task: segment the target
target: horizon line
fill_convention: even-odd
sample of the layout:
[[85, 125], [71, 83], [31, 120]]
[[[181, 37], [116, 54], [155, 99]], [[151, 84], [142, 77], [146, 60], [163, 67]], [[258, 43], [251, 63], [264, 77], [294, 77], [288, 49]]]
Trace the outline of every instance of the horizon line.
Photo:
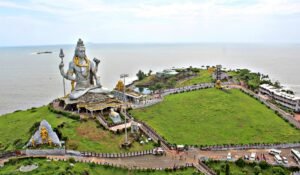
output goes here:
[[[107, 45], [154, 45], [163, 45], [180, 44], [178, 45], [187, 44], [233, 44], [260, 45], [300, 45], [300, 42], [85, 42], [86, 45], [102, 45], [100, 44]], [[36, 45], [38, 44], [20, 45], [0, 45], [0, 48], [4, 48], [21, 47], [35, 47], [40, 46], [38, 47], [49, 46], [60, 46], [65, 45], [63, 46], [70, 45], [76, 45], [76, 42], [72, 43], [68, 43], [52, 44], [44, 44]]]

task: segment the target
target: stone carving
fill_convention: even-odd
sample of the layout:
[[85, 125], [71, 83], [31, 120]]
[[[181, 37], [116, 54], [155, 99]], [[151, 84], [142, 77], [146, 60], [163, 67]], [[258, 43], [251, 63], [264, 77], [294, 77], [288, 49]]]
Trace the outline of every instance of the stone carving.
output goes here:
[[57, 146], [61, 146], [60, 140], [59, 139], [57, 135], [52, 129], [50, 125], [46, 120], [42, 120], [40, 124], [39, 128], [31, 138], [29, 142], [27, 143], [26, 147], [30, 146], [34, 147], [38, 145], [47, 144], [51, 146], [53, 145]]
[[109, 116], [112, 120], [114, 124], [119, 123], [123, 122], [122, 121], [120, 116], [119, 113], [115, 112], [113, 108], [109, 109], [111, 110], [109, 114]]
[[102, 86], [100, 82], [100, 76], [97, 75], [98, 70], [98, 66], [100, 62], [101, 61], [95, 58], [91, 61], [87, 58], [83, 41], [79, 39], [76, 46], [74, 55], [73, 60], [69, 63], [69, 67], [67, 72], [64, 71], [64, 64], [62, 61], [59, 66], [59, 67], [61, 75], [66, 79], [71, 81], [72, 86], [72, 90], [69, 97], [71, 100], [75, 100], [82, 96], [88, 92], [97, 93], [103, 93], [105, 94], [110, 92], [106, 89], [102, 88]]

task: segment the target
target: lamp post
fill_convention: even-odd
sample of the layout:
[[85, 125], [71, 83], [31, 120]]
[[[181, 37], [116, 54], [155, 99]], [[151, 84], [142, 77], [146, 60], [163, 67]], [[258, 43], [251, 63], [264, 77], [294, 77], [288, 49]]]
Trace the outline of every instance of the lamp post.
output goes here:
[[124, 79], [123, 83], [124, 81], [123, 96], [124, 109], [125, 115], [125, 145], [127, 145], [128, 141], [127, 133], [127, 129], [126, 114], [126, 103], [125, 88], [126, 88], [125, 83], [125, 78], [126, 78], [130, 75], [126, 74], [121, 74], [120, 76], [121, 80], [122, 78]]
[[[60, 50], [59, 56], [61, 59], [61, 63], [63, 63], [64, 53], [62, 47]], [[63, 84], [64, 96], [66, 96], [65, 85], [65, 80], [63, 76]]]

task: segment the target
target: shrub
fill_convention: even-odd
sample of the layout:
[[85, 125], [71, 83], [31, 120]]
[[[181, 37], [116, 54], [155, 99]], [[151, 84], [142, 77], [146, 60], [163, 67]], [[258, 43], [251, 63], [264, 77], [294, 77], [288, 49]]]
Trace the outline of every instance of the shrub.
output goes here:
[[72, 142], [70, 143], [69, 143], [68, 147], [70, 148], [68, 149], [77, 150], [78, 146], [78, 144], [73, 142]]
[[280, 167], [273, 167], [272, 170], [273, 174], [276, 175], [284, 175], [285, 174], [284, 170]]
[[225, 175], [230, 175], [230, 167], [228, 163], [226, 163], [225, 170]]
[[71, 157], [67, 160], [71, 163], [76, 163], [75, 159], [72, 157]]
[[254, 167], [254, 171], [255, 175], [259, 175], [257, 174], [261, 173], [261, 167], [257, 165], [257, 166]]
[[245, 163], [246, 164], [244, 160], [241, 158], [239, 158], [235, 163], [236, 165], [242, 168], [245, 167]]
[[261, 169], [264, 169], [262, 170], [269, 168], [270, 166], [266, 161], [263, 161], [259, 162], [259, 167], [260, 165]]
[[51, 112], [62, 115], [66, 117], [70, 118], [74, 120], [80, 120], [80, 116], [76, 114], [73, 114], [69, 112], [57, 110], [52, 107], [51, 105], [52, 104], [48, 105], [48, 110]]
[[33, 135], [34, 133], [38, 128], [40, 124], [40, 122], [35, 122], [30, 128], [28, 132], [31, 134], [29, 135]]
[[54, 128], [53, 130], [57, 135], [59, 139], [62, 139], [62, 135], [61, 131], [57, 128]]

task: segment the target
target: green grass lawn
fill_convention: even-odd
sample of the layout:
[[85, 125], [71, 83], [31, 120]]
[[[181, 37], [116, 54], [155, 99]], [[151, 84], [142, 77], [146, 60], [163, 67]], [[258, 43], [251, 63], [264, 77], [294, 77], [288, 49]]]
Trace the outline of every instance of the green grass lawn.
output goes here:
[[[38, 175], [55, 175], [72, 174], [81, 175], [79, 174], [100, 175], [191, 175], [196, 171], [193, 169], [179, 170], [175, 172], [156, 171], [152, 172], [138, 171], [131, 171], [124, 169], [109, 167], [98, 165], [83, 163], [76, 163], [71, 167], [69, 162], [57, 161], [48, 161], [45, 159], [41, 159], [35, 158], [37, 159], [25, 159], [19, 160], [14, 164], [11, 162], [6, 165], [0, 169], [0, 175], [6, 175], [10, 174], [17, 175], [29, 175], [33, 174]], [[24, 173], [19, 171], [19, 167], [23, 165], [34, 164], [32, 163], [37, 163], [39, 167], [31, 172]]]
[[124, 142], [125, 138], [124, 134], [117, 135], [102, 129], [102, 127], [96, 127], [99, 125], [93, 120], [87, 120], [89, 121], [80, 123], [75, 121], [67, 123], [62, 130], [63, 135], [68, 136], [68, 143], [67, 141], [68, 148], [73, 149], [75, 146], [77, 150], [91, 151], [96, 152], [117, 152], [136, 151], [154, 149], [153, 142], [142, 145], [136, 142], [133, 143], [132, 147], [128, 150], [121, 149], [119, 148], [122, 142]]
[[171, 143], [181, 144], [202, 145], [254, 143], [267, 143], [300, 141], [300, 131], [296, 129], [279, 117], [271, 110], [256, 100], [238, 90], [230, 90], [226, 92], [212, 88], [207, 89], [172, 95], [167, 96], [163, 102], [143, 109], [138, 109], [131, 111], [134, 117], [142, 120], [147, 123]]
[[[20, 149], [27, 143], [31, 136], [30, 132], [30, 128], [34, 125], [35, 122], [39, 122], [44, 119], [48, 121], [51, 125], [53, 129], [64, 122], [65, 124], [61, 131], [64, 136], [68, 137], [69, 141], [68, 140], [67, 145], [82, 151], [105, 152], [124, 152], [125, 150], [119, 148], [120, 143], [124, 140], [124, 134], [119, 135], [115, 135], [110, 132], [99, 127], [98, 128], [95, 120], [89, 120], [85, 122], [81, 122], [65, 117], [61, 115], [55, 114], [49, 111], [47, 105], [39, 108], [16, 112], [0, 116], [0, 131], [1, 135], [0, 140], [0, 151], [6, 151], [11, 150]], [[135, 151], [152, 149], [154, 144], [150, 143], [144, 145], [134, 142], [133, 147], [125, 151]]]
[[140, 80], [135, 83], [136, 86], [148, 86], [150, 83], [151, 85], [151, 83], [155, 78], [157, 76], [153, 75], [151, 75], [144, 78], [145, 79]]
[[69, 122], [74, 121], [68, 118], [63, 117], [59, 117], [55, 114], [49, 111], [47, 107], [45, 106], [36, 109], [34, 108], [29, 110], [16, 112], [0, 116], [0, 131], [1, 135], [0, 140], [1, 146], [1, 150], [5, 149], [8, 150], [16, 149], [17, 146], [13, 143], [17, 140], [21, 138], [20, 145], [25, 145], [28, 141], [30, 139], [31, 135], [29, 131], [35, 122], [39, 122], [43, 120], [43, 119], [47, 120], [52, 127], [53, 128], [62, 123], [63, 122]]
[[[234, 163], [228, 163], [230, 172], [230, 175], [254, 175], [255, 173], [255, 171], [259, 171], [259, 170], [255, 170], [254, 166], [258, 166], [260, 165], [256, 165], [250, 166], [250, 164], [246, 164], [244, 167], [240, 167], [238, 166]], [[285, 168], [280, 167], [276, 166], [269, 166], [265, 168], [264, 169], [260, 168], [260, 172], [262, 175], [288, 175], [292, 172], [291, 171]], [[220, 175], [225, 175], [225, 168], [226, 162], [209, 162], [208, 164], [210, 168], [211, 168], [216, 172], [220, 172]]]
[[176, 87], [190, 86], [191, 85], [202, 83], [208, 83], [212, 82], [212, 75], [209, 71], [204, 69], [200, 69], [200, 71], [197, 76], [194, 77], [188, 80], [183, 81], [179, 81], [176, 85]]

